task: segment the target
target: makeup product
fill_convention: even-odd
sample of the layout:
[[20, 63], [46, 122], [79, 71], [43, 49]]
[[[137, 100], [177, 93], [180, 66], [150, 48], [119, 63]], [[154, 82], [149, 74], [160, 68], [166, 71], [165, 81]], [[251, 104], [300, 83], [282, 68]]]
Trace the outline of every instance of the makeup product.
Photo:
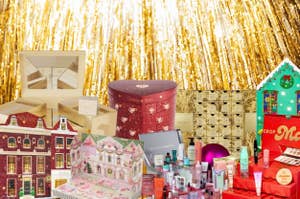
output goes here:
[[248, 153], [247, 146], [243, 146], [241, 147], [240, 158], [240, 173], [242, 177], [247, 178], [248, 178], [249, 174], [248, 176], [248, 165], [249, 167]]
[[204, 187], [207, 182], [207, 178], [208, 166], [208, 162], [201, 162], [201, 173], [202, 173], [201, 177], [202, 185], [204, 185]]
[[227, 170], [228, 184], [228, 188], [231, 189], [233, 188], [233, 166], [234, 165], [230, 164], [226, 166]]
[[269, 166], [269, 153], [270, 153], [269, 149], [264, 149], [263, 152], [263, 160], [264, 168], [268, 168]]
[[156, 154], [158, 155], [154, 155], [154, 165], [155, 167], [159, 167], [164, 165], [164, 156], [161, 154]]
[[183, 162], [184, 167], [189, 167], [190, 165], [190, 159], [188, 157], [184, 157], [184, 164]]
[[202, 154], [202, 142], [199, 140], [198, 139], [195, 143], [195, 163], [200, 162], [201, 162]]
[[225, 171], [223, 170], [214, 170], [215, 175], [214, 173], [215, 180], [213, 181], [215, 182], [214, 186], [216, 189], [223, 190], [224, 188], [224, 177]]
[[276, 180], [279, 184], [283, 185], [287, 185], [291, 183], [292, 181], [292, 175], [291, 171], [287, 168], [283, 168], [279, 169], [276, 175]]
[[255, 138], [254, 143], [254, 160], [255, 164], [258, 164], [258, 148], [257, 141]]
[[261, 195], [262, 181], [262, 172], [260, 171], [256, 171], [252, 173], [254, 173], [255, 185], [256, 189], [256, 193], [258, 197], [259, 196]]
[[176, 189], [181, 190], [179, 191], [183, 191], [185, 187], [185, 181], [184, 177], [178, 175], [176, 176], [175, 177], [175, 185]]
[[183, 165], [184, 155], [184, 144], [182, 143], [181, 142], [178, 146], [178, 157], [177, 158], [179, 162], [179, 164]]
[[163, 194], [164, 180], [164, 178], [155, 177], [154, 180], [154, 188], [155, 198], [162, 198]]
[[194, 168], [193, 175], [193, 184], [195, 188], [199, 189], [201, 185], [201, 166], [199, 162], [198, 160]]
[[171, 157], [170, 153], [167, 153], [165, 157], [165, 162], [166, 164], [170, 164], [171, 162]]
[[175, 163], [177, 162], [177, 151], [178, 150], [174, 149], [172, 151], [172, 162]]
[[190, 139], [190, 140], [187, 150], [187, 155], [190, 161], [191, 165], [193, 165], [195, 160], [195, 147], [194, 138], [192, 137], [188, 139]]

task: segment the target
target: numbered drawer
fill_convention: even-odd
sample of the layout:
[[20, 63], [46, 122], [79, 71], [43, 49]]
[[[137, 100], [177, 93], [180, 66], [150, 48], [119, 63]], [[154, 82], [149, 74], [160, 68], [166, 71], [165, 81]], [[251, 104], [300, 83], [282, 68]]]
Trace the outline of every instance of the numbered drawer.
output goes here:
[[233, 117], [233, 125], [243, 125], [244, 123], [244, 115], [242, 114], [234, 114]]
[[219, 122], [219, 114], [207, 114], [207, 124], [210, 125], [217, 125]]
[[224, 146], [224, 147], [228, 149], [228, 148], [232, 147], [231, 143], [231, 139], [226, 138], [222, 137], [223, 138], [219, 139], [219, 143]]
[[231, 115], [230, 114], [222, 113], [221, 115], [220, 113], [219, 120], [219, 124], [222, 125], [231, 125]]
[[229, 102], [223, 101], [225, 102], [221, 102], [220, 107], [221, 107], [220, 110], [222, 113], [229, 114], [231, 113], [232, 104]]
[[205, 102], [197, 102], [195, 106], [196, 108], [196, 113], [203, 113], [207, 111], [207, 103]]
[[196, 124], [197, 126], [202, 125], [206, 125], [207, 123], [207, 121], [206, 114], [197, 114], [196, 119]]
[[207, 136], [209, 136], [214, 137], [219, 136], [219, 130], [217, 125], [211, 125], [207, 126]]
[[209, 113], [213, 113], [214, 114], [218, 112], [219, 112], [218, 107], [219, 103], [217, 102], [208, 102], [207, 105], [207, 112]]
[[231, 92], [231, 97], [232, 101], [242, 101], [243, 99], [243, 92], [238, 90], [234, 91]]
[[243, 140], [241, 136], [234, 136], [231, 138], [232, 142], [232, 146], [235, 147], [239, 147], [243, 145]]
[[206, 125], [204, 126], [200, 126], [202, 125], [198, 126], [197, 126], [195, 130], [197, 138], [198, 137], [206, 137], [207, 135], [207, 129]]
[[208, 100], [211, 101], [215, 101], [219, 100], [219, 92], [217, 91], [211, 90], [213, 91], [208, 91]]
[[207, 94], [209, 94], [205, 91], [198, 91], [196, 95], [196, 99], [198, 102], [202, 102], [207, 100]]
[[207, 136], [207, 143], [219, 143], [219, 138], [216, 136]]
[[232, 113], [234, 114], [243, 113], [244, 111], [244, 105], [240, 102], [236, 102], [232, 103]]
[[220, 134], [223, 136], [231, 136], [232, 132], [231, 126], [229, 125], [223, 125], [221, 126], [220, 124]]
[[244, 135], [244, 128], [242, 126], [236, 125], [237, 126], [233, 126], [232, 131], [232, 136], [236, 136], [241, 137]]
[[222, 101], [229, 101], [230, 99], [230, 91], [223, 90], [225, 91], [220, 91], [220, 98], [218, 98]]

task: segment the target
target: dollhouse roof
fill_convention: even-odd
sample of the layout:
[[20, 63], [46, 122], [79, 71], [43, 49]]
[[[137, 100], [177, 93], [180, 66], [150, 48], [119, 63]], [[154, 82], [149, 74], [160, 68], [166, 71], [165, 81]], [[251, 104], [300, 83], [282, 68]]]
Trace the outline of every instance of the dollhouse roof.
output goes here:
[[283, 67], [287, 64], [291, 67], [292, 67], [295, 72], [300, 74], [300, 69], [292, 62], [287, 58], [285, 58], [269, 75], [258, 85], [256, 89], [258, 90], [264, 86], [268, 80], [274, 77], [281, 69]]
[[34, 128], [38, 125], [37, 124], [38, 119], [41, 119], [43, 123], [45, 129], [47, 129], [45, 121], [41, 118], [31, 113], [27, 112], [21, 112], [23, 113], [18, 113], [10, 115], [4, 124], [5, 125], [9, 125], [12, 117], [14, 116], [16, 117], [18, 126], [23, 127]]
[[[142, 151], [142, 142], [138, 140], [133, 140], [121, 138], [115, 137], [113, 137], [101, 135], [82, 133], [81, 136], [81, 142], [84, 143], [85, 143], [87, 139], [91, 139], [96, 143], [100, 142], [98, 141], [102, 141], [104, 142], [107, 140], [118, 142], [116, 143], [119, 144], [124, 148], [122, 149], [132, 149], [133, 145], [134, 147], [135, 148], [139, 150], [134, 150], [134, 154], [135, 153]], [[133, 151], [128, 150], [128, 152], [133, 153]]]

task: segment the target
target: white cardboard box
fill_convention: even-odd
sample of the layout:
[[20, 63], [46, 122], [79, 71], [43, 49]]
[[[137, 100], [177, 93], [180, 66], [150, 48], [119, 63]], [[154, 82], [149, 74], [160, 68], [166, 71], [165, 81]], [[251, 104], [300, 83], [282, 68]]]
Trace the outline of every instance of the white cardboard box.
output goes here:
[[70, 98], [82, 96], [83, 91], [85, 67], [85, 51], [23, 51], [19, 53], [20, 59], [20, 63], [22, 82], [22, 97], [30, 97], [38, 99], [41, 99], [47, 103], [47, 107], [57, 109], [57, 105], [59, 101], [65, 100]]

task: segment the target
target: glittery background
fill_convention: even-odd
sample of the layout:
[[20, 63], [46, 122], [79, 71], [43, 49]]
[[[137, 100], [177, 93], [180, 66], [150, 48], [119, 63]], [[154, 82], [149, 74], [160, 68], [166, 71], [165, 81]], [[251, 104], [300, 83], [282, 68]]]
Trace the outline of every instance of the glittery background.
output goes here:
[[84, 95], [98, 95], [100, 103], [107, 103], [107, 84], [111, 81], [118, 79], [167, 79], [176, 81], [179, 89], [200, 90], [225, 89], [223, 90], [253, 89], [286, 57], [290, 58], [296, 65], [300, 65], [300, 16], [299, 12], [300, 0], [151, 0], [5, 0], [0, 0], [0, 104], [13, 100], [21, 95], [18, 52], [25, 50], [85, 50], [87, 54], [85, 84]]

